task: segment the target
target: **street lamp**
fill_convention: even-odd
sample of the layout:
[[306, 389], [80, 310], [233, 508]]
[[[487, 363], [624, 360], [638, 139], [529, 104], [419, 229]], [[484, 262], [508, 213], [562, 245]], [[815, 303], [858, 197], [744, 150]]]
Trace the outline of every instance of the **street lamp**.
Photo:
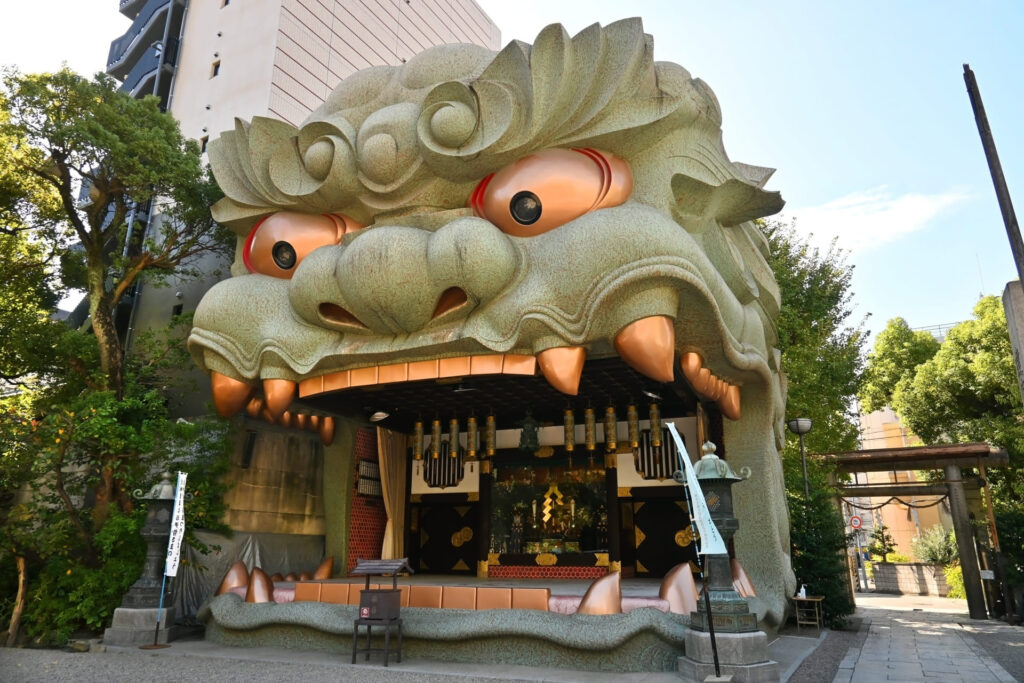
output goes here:
[[803, 436], [811, 430], [812, 426], [812, 420], [808, 418], [796, 418], [788, 421], [787, 426], [790, 431], [799, 436], [801, 456], [803, 472], [803, 479], [805, 495], [805, 499], [809, 500], [809, 493], [806, 458], [804, 444]]

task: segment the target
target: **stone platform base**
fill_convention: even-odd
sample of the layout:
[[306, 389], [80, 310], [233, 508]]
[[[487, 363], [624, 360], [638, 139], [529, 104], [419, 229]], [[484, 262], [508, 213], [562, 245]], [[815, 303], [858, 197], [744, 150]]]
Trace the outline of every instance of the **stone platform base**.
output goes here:
[[111, 627], [105, 630], [102, 644], [110, 646], [136, 646], [154, 643], [154, 633], [158, 644], [165, 644], [177, 637], [179, 629], [174, 626], [176, 615], [175, 608], [165, 608], [161, 614], [161, 629], [156, 630], [157, 617], [160, 610], [156, 608], [115, 608]]
[[[759, 631], [751, 633], [716, 633], [716, 642], [721, 674], [732, 678], [737, 683], [775, 683], [780, 680], [779, 665], [767, 657], [767, 635]], [[679, 658], [679, 671], [685, 681], [702, 682], [715, 675], [714, 657], [709, 633], [691, 630], [686, 633], [685, 644], [686, 655]]]
[[[429, 608], [402, 608], [403, 656], [452, 662], [475, 662], [495, 665], [516, 664], [580, 670], [636, 672], [641, 671], [675, 671], [688, 627], [685, 616], [642, 607], [623, 614], [603, 615], [560, 614], [546, 611], [519, 609], [469, 610]], [[359, 607], [313, 602], [248, 604], [232, 593], [217, 596], [201, 608], [197, 617], [206, 625], [206, 640], [232, 646], [251, 647], [271, 646], [333, 652], [350, 657], [353, 625]]]

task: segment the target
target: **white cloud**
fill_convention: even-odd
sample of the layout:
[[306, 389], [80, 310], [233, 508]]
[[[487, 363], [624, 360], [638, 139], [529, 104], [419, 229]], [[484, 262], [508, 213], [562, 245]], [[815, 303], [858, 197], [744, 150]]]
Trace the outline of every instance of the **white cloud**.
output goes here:
[[826, 247], [835, 236], [841, 248], [855, 251], [880, 246], [927, 227], [929, 222], [952, 207], [970, 198], [968, 192], [953, 190], [938, 194], [906, 194], [894, 196], [884, 186], [868, 190], [852, 193], [819, 206], [800, 208], [785, 212], [796, 220], [798, 229], [805, 234], [813, 234], [813, 243]]

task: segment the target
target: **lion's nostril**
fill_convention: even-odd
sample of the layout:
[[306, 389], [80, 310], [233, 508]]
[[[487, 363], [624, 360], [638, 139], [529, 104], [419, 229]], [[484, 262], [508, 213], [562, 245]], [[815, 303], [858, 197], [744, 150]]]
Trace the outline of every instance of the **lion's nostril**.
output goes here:
[[337, 304], [324, 302], [319, 305], [319, 312], [322, 318], [332, 323], [357, 327], [361, 329], [369, 329], [358, 318]]
[[468, 300], [465, 291], [458, 287], [452, 287], [445, 290], [439, 298], [433, 314], [432, 319], [435, 319], [466, 304]]

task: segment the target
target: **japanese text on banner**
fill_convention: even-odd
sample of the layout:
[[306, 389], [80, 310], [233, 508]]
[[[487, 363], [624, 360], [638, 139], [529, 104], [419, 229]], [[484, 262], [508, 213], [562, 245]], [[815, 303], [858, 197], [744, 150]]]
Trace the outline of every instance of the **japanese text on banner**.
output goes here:
[[164, 574], [172, 577], [176, 576], [179, 563], [180, 550], [185, 530], [184, 507], [184, 497], [186, 489], [186, 483], [187, 473], [178, 472], [176, 491]]

